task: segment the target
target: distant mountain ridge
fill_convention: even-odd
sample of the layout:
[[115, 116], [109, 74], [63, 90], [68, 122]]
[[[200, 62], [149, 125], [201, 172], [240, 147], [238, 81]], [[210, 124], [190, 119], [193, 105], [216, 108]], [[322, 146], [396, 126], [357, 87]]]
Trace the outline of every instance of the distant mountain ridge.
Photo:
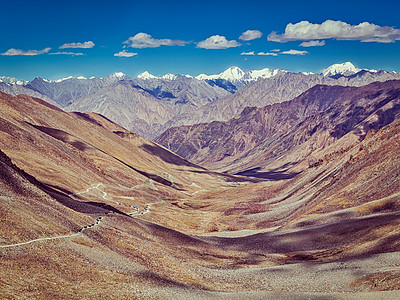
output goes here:
[[[146, 71], [134, 77], [145, 80], [154, 79], [175, 80], [179, 76], [183, 76], [189, 78], [195, 78], [199, 80], [209, 80], [222, 79], [230, 81], [243, 81], [250, 82], [255, 81], [261, 78], [269, 78], [276, 75], [279, 71], [286, 72], [290, 72], [279, 69], [272, 69], [266, 68], [258, 70], [254, 70], [242, 71], [238, 66], [233, 66], [220, 73], [211, 75], [202, 74], [195, 76], [184, 74], [176, 74], [168, 73], [164, 75], [155, 76]], [[366, 69], [359, 69], [350, 62], [345, 62], [331, 65], [327, 68], [322, 70], [320, 74], [328, 77], [337, 75], [348, 76], [355, 74], [361, 71], [374, 72], [378, 72], [378, 70]], [[54, 80], [37, 77], [34, 79], [41, 79], [46, 82], [51, 83], [59, 83], [64, 81], [73, 79], [86, 80], [90, 80], [110, 78], [114, 78], [119, 80], [130, 79], [134, 79], [121, 72], [116, 72], [104, 77], [93, 77], [87, 78], [83, 76], [79, 76], [75, 77], [71, 76]], [[9, 85], [27, 85], [32, 81], [24, 80], [20, 80], [14, 77], [0, 76], [0, 81]], [[300, 72], [306, 75], [315, 74], [311, 72]], [[380, 71], [386, 72], [388, 71], [381, 70]]]
[[103, 114], [108, 118], [130, 130], [148, 138], [155, 138], [169, 128], [175, 126], [196, 124], [202, 122], [210, 122], [216, 120], [225, 121], [239, 114], [246, 106], [254, 106], [261, 107], [266, 105], [290, 100], [317, 84], [352, 86], [360, 86], [376, 81], [384, 81], [394, 79], [400, 79], [400, 74], [383, 71], [360, 69], [348, 62], [341, 64], [335, 64], [323, 70], [323, 74], [295, 73], [277, 69], [267, 69], [244, 71], [237, 67], [231, 67], [219, 74], [209, 75], [202, 74], [197, 76], [168, 74], [160, 76], [155, 76], [146, 71], [132, 79], [123, 73], [118, 72], [102, 78], [68, 77], [55, 80], [42, 79], [38, 77], [31, 81], [22, 81], [15, 78], [0, 77], [0, 90], [14, 95], [25, 94], [43, 99], [68, 111], [95, 112]]

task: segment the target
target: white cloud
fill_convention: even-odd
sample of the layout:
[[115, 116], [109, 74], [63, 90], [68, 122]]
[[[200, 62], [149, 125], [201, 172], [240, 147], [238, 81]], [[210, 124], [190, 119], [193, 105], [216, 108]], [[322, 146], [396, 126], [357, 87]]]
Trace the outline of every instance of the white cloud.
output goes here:
[[263, 34], [263, 33], [258, 30], [248, 30], [244, 32], [243, 32], [239, 39], [244, 41], [248, 41], [260, 38]]
[[279, 52], [282, 50], [278, 49], [274, 49], [270, 50], [270, 52]]
[[138, 53], [126, 52], [128, 51], [124, 50], [122, 51], [121, 51], [117, 53], [114, 54], [114, 56], [119, 57], [132, 57], [138, 55]]
[[43, 54], [47, 53], [52, 49], [48, 47], [41, 50], [30, 50], [26, 51], [18, 49], [12, 48], [3, 53], [1, 53], [1, 55], [6, 56], [15, 56], [19, 55], [28, 56], [34, 56]]
[[309, 41], [303, 42], [299, 45], [302, 47], [310, 47], [319, 46], [323, 46], [325, 45], [325, 41], [324, 40], [320, 41], [316, 40], [311, 40], [313, 41]]
[[255, 55], [255, 52], [253, 51], [249, 51], [251, 52], [243, 52], [239, 55], [249, 55], [247, 56]]
[[81, 56], [86, 54], [82, 53], [68, 52], [55, 52], [53, 53], [49, 53], [49, 55], [66, 55], [77, 56]]
[[286, 51], [281, 52], [281, 54], [296, 55], [304, 55], [308, 53], [308, 51], [302, 51], [296, 50], [290, 49], [292, 50]]
[[278, 56], [278, 54], [276, 53], [266, 52], [268, 53], [263, 52], [259, 52], [258, 54], [257, 52], [257, 55], [264, 56]]
[[66, 43], [59, 47], [59, 49], [74, 48], [78, 48], [87, 49], [92, 48], [96, 45], [91, 41], [86, 41], [88, 42], [79, 43], [81, 42], [73, 43]]
[[212, 49], [224, 49], [241, 46], [241, 44], [234, 40], [228, 41], [225, 36], [215, 35], [210, 37], [203, 41], [198, 42], [197, 44], [197, 48]]
[[341, 40], [358, 40], [364, 42], [369, 42], [388, 43], [400, 40], [400, 29], [396, 29], [388, 26], [379, 26], [368, 22], [364, 22], [357, 25], [351, 25], [345, 22], [339, 21], [327, 20], [320, 24], [314, 24], [307, 21], [302, 21], [295, 24], [289, 23], [285, 29], [285, 33], [281, 34], [277, 34], [275, 31], [268, 35], [268, 41], [283, 42], [301, 40], [305, 41], [312, 40], [332, 39]]
[[180, 40], [162, 39], [154, 39], [151, 35], [141, 32], [123, 42], [123, 44], [125, 44], [129, 46], [127, 47], [138, 48], [156, 48], [162, 46], [183, 46], [189, 43], [191, 42], [189, 42]]

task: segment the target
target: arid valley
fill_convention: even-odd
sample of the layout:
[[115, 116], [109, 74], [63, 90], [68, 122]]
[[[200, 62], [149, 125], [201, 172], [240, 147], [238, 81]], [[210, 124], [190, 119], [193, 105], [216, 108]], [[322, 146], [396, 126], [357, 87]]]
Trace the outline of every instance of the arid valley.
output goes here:
[[[234, 171], [222, 172], [198, 166], [160, 146], [125, 129], [99, 114], [66, 112], [42, 100], [23, 95], [15, 96], [1, 93], [1, 229], [1, 289], [3, 298], [82, 298], [193, 298], [350, 299], [398, 298], [400, 265], [399, 214], [400, 186], [400, 125], [399, 121], [400, 81], [388, 81], [359, 87], [317, 86], [291, 101], [272, 105], [242, 113], [240, 118], [221, 123], [233, 136], [218, 129], [226, 140], [221, 143], [225, 152], [232, 144], [231, 154], [222, 160], [218, 148], [207, 148], [209, 162], [216, 155], [215, 165], [222, 169], [235, 166]], [[284, 111], [288, 118], [268, 121]], [[191, 139], [199, 144], [196, 132], [192, 130]], [[183, 145], [191, 140], [186, 138], [176, 143]], [[243, 148], [242, 144], [255, 146]], [[255, 131], [257, 140], [250, 133]]]
[[269, 299], [273, 300], [400, 299], [400, 18], [400, 2], [384, 0], [286, 1], [233, 0], [171, 1], [18, 0], [1, 3], [0, 27], [0, 299]]

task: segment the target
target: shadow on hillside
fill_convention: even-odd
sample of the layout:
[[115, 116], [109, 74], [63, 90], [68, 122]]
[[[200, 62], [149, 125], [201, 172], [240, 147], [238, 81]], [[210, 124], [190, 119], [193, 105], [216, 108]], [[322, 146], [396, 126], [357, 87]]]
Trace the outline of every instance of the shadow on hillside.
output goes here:
[[90, 146], [84, 142], [79, 140], [79, 139], [72, 135], [64, 131], [58, 129], [42, 126], [32, 124], [28, 122], [24, 122], [30, 125], [44, 133], [54, 138], [72, 146], [76, 148], [81, 151], [84, 151], [90, 148]]
[[146, 152], [152, 155], [154, 155], [160, 158], [165, 162], [171, 164], [182, 166], [188, 166], [203, 169], [205, 169], [201, 167], [196, 165], [177, 155], [157, 145], [143, 144], [145, 145], [140, 146], [140, 148], [144, 150]]
[[169, 187], [173, 188], [177, 190], [184, 190], [181, 186], [181, 185], [174, 183], [156, 174], [149, 173], [138, 169], [128, 164], [123, 161], [122, 160], [110, 155], [111, 157], [121, 163], [127, 167], [144, 176], [150, 179]]
[[212, 171], [206, 170], [208, 169], [200, 170], [183, 170], [183, 169], [179, 171], [188, 171], [194, 173], [202, 174], [206, 174], [220, 178], [226, 182], [251, 182], [255, 183], [263, 181], [265, 181], [261, 178], [257, 179], [258, 178], [251, 178], [249, 177], [243, 178], [239, 176], [229, 174], [225, 173], [220, 173]]
[[38, 187], [47, 194], [54, 198], [61, 204], [69, 208], [78, 212], [85, 213], [104, 213], [104, 210], [109, 211], [128, 216], [127, 214], [108, 204], [100, 202], [88, 201], [90, 202], [85, 202], [77, 201], [68, 195], [74, 194], [72, 192], [57, 186], [53, 185], [46, 184], [42, 184]]
[[71, 113], [78, 117], [86, 121], [101, 127], [103, 127], [103, 125], [91, 117], [88, 113], [77, 112], [73, 112]]
[[295, 164], [292, 163], [288, 163], [281, 167], [265, 172], [260, 172], [261, 168], [262, 167], [258, 167], [236, 173], [233, 175], [245, 176], [259, 178], [276, 181], [279, 180], [291, 179], [301, 173], [302, 172], [287, 172], [288, 168], [293, 165]]
[[[61, 141], [69, 144], [81, 151], [88, 150], [90, 146], [80, 141], [76, 140], [76, 138], [68, 133], [61, 130], [56, 129], [42, 126], [34, 125], [27, 122], [26, 123], [43, 132]], [[153, 146], [149, 145], [145, 145], [140, 148], [152, 155], [156, 155], [168, 163], [179, 165], [183, 165], [201, 168], [162, 148], [155, 145]], [[157, 182], [172, 188], [179, 190], [183, 190], [179, 184], [176, 184], [158, 175], [142, 171], [134, 167], [98, 148], [94, 148], [99, 151], [111, 157], [119, 162], [144, 176]]]
[[[325, 224], [300, 228], [295, 230], [279, 231], [260, 233], [248, 236], [235, 238], [211, 237], [200, 237], [201, 240], [213, 242], [220, 247], [230, 250], [235, 250], [244, 251], [252, 253], [277, 253], [286, 254], [286, 258], [288, 262], [311, 261], [327, 261], [340, 258], [342, 260], [347, 258], [364, 257], [380, 253], [399, 251], [398, 239], [400, 238], [400, 234], [392, 231], [393, 225], [398, 224], [400, 217], [400, 212], [393, 212], [374, 215], [363, 218], [353, 218], [340, 220], [332, 223]], [[355, 254], [352, 249], [361, 249], [362, 247], [363, 251], [359, 251]], [[380, 235], [374, 233], [380, 227]], [[367, 241], [370, 246], [368, 247], [364, 246]]]
[[189, 288], [185, 284], [172, 280], [155, 273], [156, 272], [148, 271], [146, 270], [139, 273], [138, 276], [143, 280], [149, 281], [153, 284], [156, 284], [161, 287], [166, 287], [185, 288]]

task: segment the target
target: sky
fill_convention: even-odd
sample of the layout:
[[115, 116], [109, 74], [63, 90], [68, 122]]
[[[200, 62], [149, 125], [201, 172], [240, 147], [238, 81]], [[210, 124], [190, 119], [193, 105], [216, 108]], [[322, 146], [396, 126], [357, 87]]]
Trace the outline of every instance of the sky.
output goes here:
[[103, 77], [115, 72], [122, 72], [133, 78], [146, 70], [155, 75], [162, 75], [167, 73], [197, 75], [202, 74], [217, 74], [232, 66], [237, 66], [244, 70], [254, 70], [266, 68], [319, 73], [323, 69], [333, 64], [349, 61], [360, 68], [377, 69], [400, 72], [400, 2], [383, 0], [345, 1], [340, 0], [330, 1], [265, 1], [252, 0], [188, 1], [124, 1], [80, 1], [70, 0], [44, 1], [21, 1], [1, 1], [2, 16], [0, 20], [0, 75], [26, 80], [40, 77], [54, 80], [70, 76]]

